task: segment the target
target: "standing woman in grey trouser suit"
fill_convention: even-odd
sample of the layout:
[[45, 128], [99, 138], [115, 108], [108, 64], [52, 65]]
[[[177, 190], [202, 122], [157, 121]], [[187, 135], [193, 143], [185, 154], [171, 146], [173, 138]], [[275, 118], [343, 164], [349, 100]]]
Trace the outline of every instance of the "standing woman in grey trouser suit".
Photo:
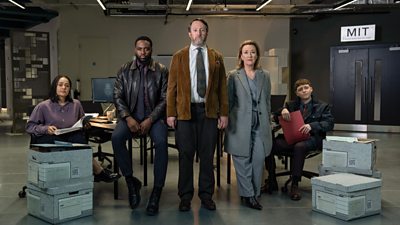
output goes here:
[[226, 130], [225, 145], [225, 150], [232, 155], [235, 168], [239, 191], [243, 204], [251, 208], [261, 210], [262, 208], [257, 199], [260, 194], [262, 176], [263, 172], [264, 158], [270, 154], [272, 143], [270, 124], [270, 96], [271, 86], [269, 72], [262, 70], [259, 66], [259, 48], [256, 42], [249, 40], [242, 43], [239, 49], [238, 60], [238, 68], [228, 73], [229, 120], [230, 121]]

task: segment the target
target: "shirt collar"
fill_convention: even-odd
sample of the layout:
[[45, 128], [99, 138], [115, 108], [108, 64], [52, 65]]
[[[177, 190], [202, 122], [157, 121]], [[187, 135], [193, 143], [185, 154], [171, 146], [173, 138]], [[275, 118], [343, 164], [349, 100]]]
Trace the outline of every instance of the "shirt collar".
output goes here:
[[190, 49], [191, 51], [196, 50], [198, 49], [196, 48], [200, 48], [198, 47], [202, 48], [202, 52], [203, 51], [207, 48], [206, 47], [205, 45], [201, 46], [195, 46], [192, 44], [190, 44]]

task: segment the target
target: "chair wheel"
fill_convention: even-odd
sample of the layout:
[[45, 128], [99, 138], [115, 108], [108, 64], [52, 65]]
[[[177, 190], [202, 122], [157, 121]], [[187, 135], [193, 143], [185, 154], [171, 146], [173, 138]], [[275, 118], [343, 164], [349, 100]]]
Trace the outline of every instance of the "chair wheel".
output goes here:
[[281, 190], [283, 193], [287, 193], [288, 192], [288, 188], [285, 186], [281, 188]]
[[20, 190], [18, 194], [19, 198], [25, 198], [26, 196], [26, 191], [24, 190], [21, 191]]

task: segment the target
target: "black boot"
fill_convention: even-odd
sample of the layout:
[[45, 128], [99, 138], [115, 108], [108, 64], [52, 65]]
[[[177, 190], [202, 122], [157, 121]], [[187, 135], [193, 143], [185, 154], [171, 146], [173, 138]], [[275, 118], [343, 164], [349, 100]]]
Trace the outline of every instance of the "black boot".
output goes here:
[[154, 187], [150, 197], [149, 200], [146, 210], [147, 215], [153, 216], [157, 214], [159, 209], [159, 203], [161, 195], [162, 189], [161, 187]]
[[275, 169], [276, 169], [275, 158], [273, 154], [271, 154], [265, 158], [265, 165], [268, 172], [268, 179], [265, 180], [265, 184], [261, 187], [261, 192], [271, 194], [275, 191], [278, 191], [278, 182], [277, 184]]
[[251, 197], [242, 197], [242, 200], [245, 206], [247, 206], [247, 207], [259, 210], [262, 210], [263, 207], [262, 206], [257, 200], [255, 196]]
[[130, 206], [132, 209], [136, 208], [139, 204], [141, 200], [140, 192], [141, 186], [141, 181], [136, 178], [137, 177], [125, 177], [128, 189], [128, 197]]
[[275, 191], [278, 191], [278, 184], [276, 178], [277, 177], [273, 177], [269, 176], [268, 179], [265, 180], [265, 184], [261, 187], [261, 192], [271, 194]]

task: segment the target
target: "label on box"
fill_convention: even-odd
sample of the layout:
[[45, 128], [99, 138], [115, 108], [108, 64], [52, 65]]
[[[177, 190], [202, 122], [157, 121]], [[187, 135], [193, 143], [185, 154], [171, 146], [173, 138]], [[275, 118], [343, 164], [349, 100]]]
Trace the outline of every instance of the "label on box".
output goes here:
[[83, 211], [92, 209], [92, 202], [93, 196], [92, 198], [92, 193], [88, 193], [83, 195], [72, 197], [61, 199], [59, 201], [59, 219], [61, 220], [73, 217], [76, 217], [81, 215]]
[[348, 156], [347, 152], [331, 151], [325, 151], [323, 156], [323, 165], [330, 165], [336, 167], [347, 167]]
[[39, 179], [43, 181], [52, 181], [64, 179], [69, 179], [71, 178], [70, 173], [70, 163], [58, 163], [50, 164], [44, 163], [39, 165]]
[[317, 209], [332, 215], [336, 215], [336, 197], [335, 195], [319, 191], [317, 191], [316, 194], [316, 207]]
[[339, 196], [332, 194], [320, 191], [316, 191], [316, 207], [317, 209], [332, 215], [339, 213], [352, 217], [357, 217], [361, 216], [365, 214], [365, 196], [349, 197], [343, 196]]

